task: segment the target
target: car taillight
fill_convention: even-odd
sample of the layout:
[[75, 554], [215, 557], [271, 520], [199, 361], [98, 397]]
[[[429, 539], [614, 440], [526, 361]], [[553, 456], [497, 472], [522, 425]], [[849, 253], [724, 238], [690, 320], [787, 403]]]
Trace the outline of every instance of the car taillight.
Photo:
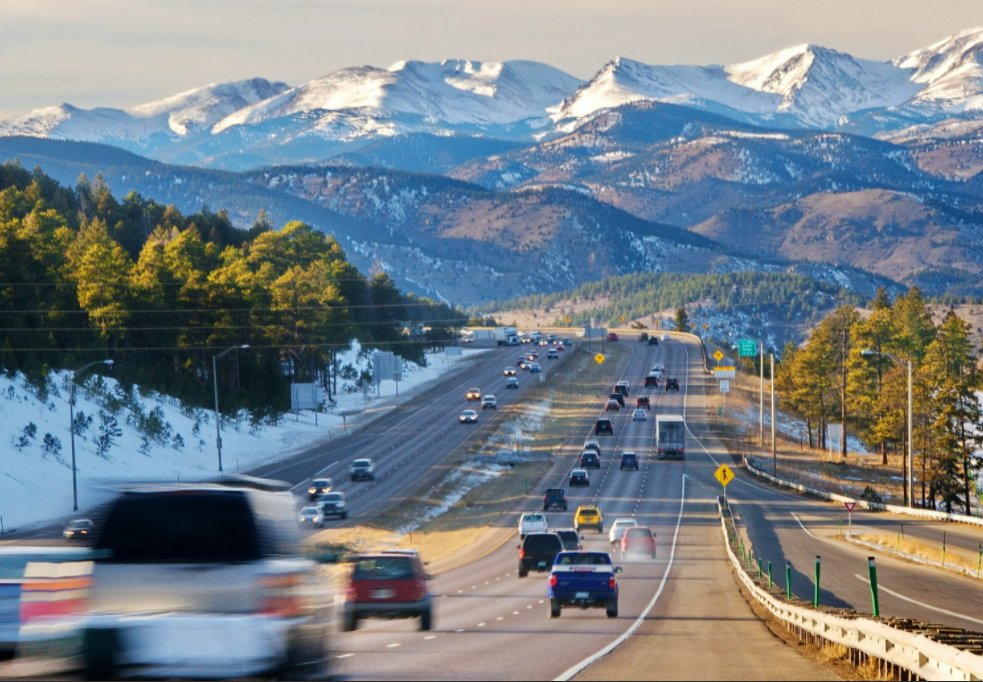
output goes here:
[[357, 591], [354, 586], [350, 586], [345, 592], [345, 596], [344, 594], [345, 601], [355, 601], [357, 597]]
[[297, 592], [300, 581], [298, 574], [286, 574], [282, 575], [263, 576], [260, 580], [262, 591], [259, 607], [259, 612], [264, 615], [286, 618], [295, 617], [301, 614], [300, 601]]
[[519, 550], [519, 559], [521, 560], [525, 558], [525, 552], [524, 548]]
[[616, 587], [616, 577], [612, 574], [609, 578], [609, 588], [613, 588], [612, 589]]
[[556, 587], [557, 583], [557, 577], [555, 574], [551, 574], [549, 578], [549, 587]]

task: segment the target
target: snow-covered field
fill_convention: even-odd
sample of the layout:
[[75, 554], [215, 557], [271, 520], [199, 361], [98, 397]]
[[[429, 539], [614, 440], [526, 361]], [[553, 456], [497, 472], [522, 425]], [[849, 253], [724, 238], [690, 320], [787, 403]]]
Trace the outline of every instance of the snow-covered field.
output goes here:
[[[206, 479], [217, 475], [216, 428], [213, 411], [182, 406], [177, 400], [160, 394], [123, 391], [115, 381], [91, 376], [80, 379], [76, 394], [76, 452], [80, 514], [112, 495], [112, 484], [137, 481]], [[47, 391], [28, 386], [23, 377], [0, 376], [0, 519], [7, 532], [72, 516], [72, 488], [68, 372], [52, 373]], [[254, 423], [245, 411], [237, 419], [223, 418], [222, 428], [224, 469], [226, 473], [249, 470], [264, 463], [282, 459], [343, 433], [346, 420], [349, 429], [383, 413], [397, 404], [395, 383], [383, 382], [379, 397], [374, 388], [367, 398], [360, 392], [343, 389], [328, 412], [317, 415], [317, 426], [312, 412], [285, 415], [275, 423]], [[427, 355], [427, 368], [407, 363], [399, 390], [400, 403], [446, 373], [488, 351], [467, 350], [461, 356]], [[339, 359], [340, 364], [363, 370], [369, 361], [354, 348]]]
[[[779, 409], [776, 420], [776, 432], [786, 438], [808, 444], [808, 431], [806, 423], [792, 418]], [[743, 429], [748, 433], [757, 433], [759, 429], [759, 411], [753, 407], [746, 407], [730, 412], [732, 416], [740, 422]], [[847, 449], [851, 454], [860, 455], [872, 455], [859, 440], [847, 432]], [[771, 414], [766, 405], [765, 414], [765, 427], [766, 439], [770, 432]], [[839, 452], [838, 441], [833, 448], [833, 452]]]

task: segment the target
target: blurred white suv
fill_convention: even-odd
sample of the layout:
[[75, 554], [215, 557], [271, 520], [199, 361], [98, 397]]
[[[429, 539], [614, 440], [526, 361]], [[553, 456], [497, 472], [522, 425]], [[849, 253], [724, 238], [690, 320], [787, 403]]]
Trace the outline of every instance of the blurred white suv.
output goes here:
[[534, 533], [543, 533], [548, 532], [548, 523], [545, 515], [538, 513], [523, 513], [520, 519], [518, 528], [521, 539], [526, 537], [524, 536]]
[[619, 543], [622, 539], [624, 532], [629, 528], [633, 528], [638, 526], [637, 520], [633, 518], [617, 518], [613, 524], [609, 531], [609, 540], [611, 544]]

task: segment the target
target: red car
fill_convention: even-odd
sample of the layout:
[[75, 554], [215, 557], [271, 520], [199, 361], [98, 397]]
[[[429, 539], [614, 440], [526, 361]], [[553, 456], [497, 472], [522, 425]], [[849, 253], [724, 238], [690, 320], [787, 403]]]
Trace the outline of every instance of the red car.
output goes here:
[[652, 559], [656, 559], [656, 543], [655, 536], [649, 527], [631, 527], [626, 530], [621, 541], [621, 549], [623, 556], [634, 555], [646, 555]]
[[608, 333], [607, 338], [606, 336], [607, 341], [618, 341], [619, 339], [618, 335], [616, 333], [610, 332], [612, 333]]
[[618, 401], [614, 400], [607, 401], [605, 411], [620, 411], [620, 406]]
[[345, 597], [342, 631], [353, 631], [357, 629], [359, 620], [365, 618], [403, 619], [420, 617], [420, 630], [430, 631], [433, 624], [433, 607], [428, 582], [431, 578], [424, 570], [423, 565], [415, 551], [393, 551], [358, 556], [352, 560], [353, 567]]
[[556, 348], [557, 351], [561, 351], [565, 350], [565, 347], [563, 343], [557, 343]]
[[635, 405], [636, 408], [651, 409], [650, 397], [646, 396], [640, 396], [636, 398]]

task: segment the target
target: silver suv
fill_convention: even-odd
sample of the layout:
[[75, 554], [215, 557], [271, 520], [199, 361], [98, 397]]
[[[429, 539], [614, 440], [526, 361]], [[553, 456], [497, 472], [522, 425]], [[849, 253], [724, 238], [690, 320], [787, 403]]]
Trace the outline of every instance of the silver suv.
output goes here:
[[335, 516], [341, 519], [347, 519], [348, 513], [348, 509], [347, 496], [342, 492], [335, 491], [321, 496], [318, 501], [318, 505], [322, 513], [323, 517]]
[[287, 679], [327, 674], [328, 638], [332, 599], [317, 576], [317, 563], [301, 556], [292, 496], [277, 484], [250, 479], [218, 484], [156, 486], [122, 494], [110, 504], [103, 519], [97, 521], [88, 616], [83, 627], [83, 656], [87, 675], [91, 680], [136, 675], [166, 678], [219, 678], [279, 675]]

